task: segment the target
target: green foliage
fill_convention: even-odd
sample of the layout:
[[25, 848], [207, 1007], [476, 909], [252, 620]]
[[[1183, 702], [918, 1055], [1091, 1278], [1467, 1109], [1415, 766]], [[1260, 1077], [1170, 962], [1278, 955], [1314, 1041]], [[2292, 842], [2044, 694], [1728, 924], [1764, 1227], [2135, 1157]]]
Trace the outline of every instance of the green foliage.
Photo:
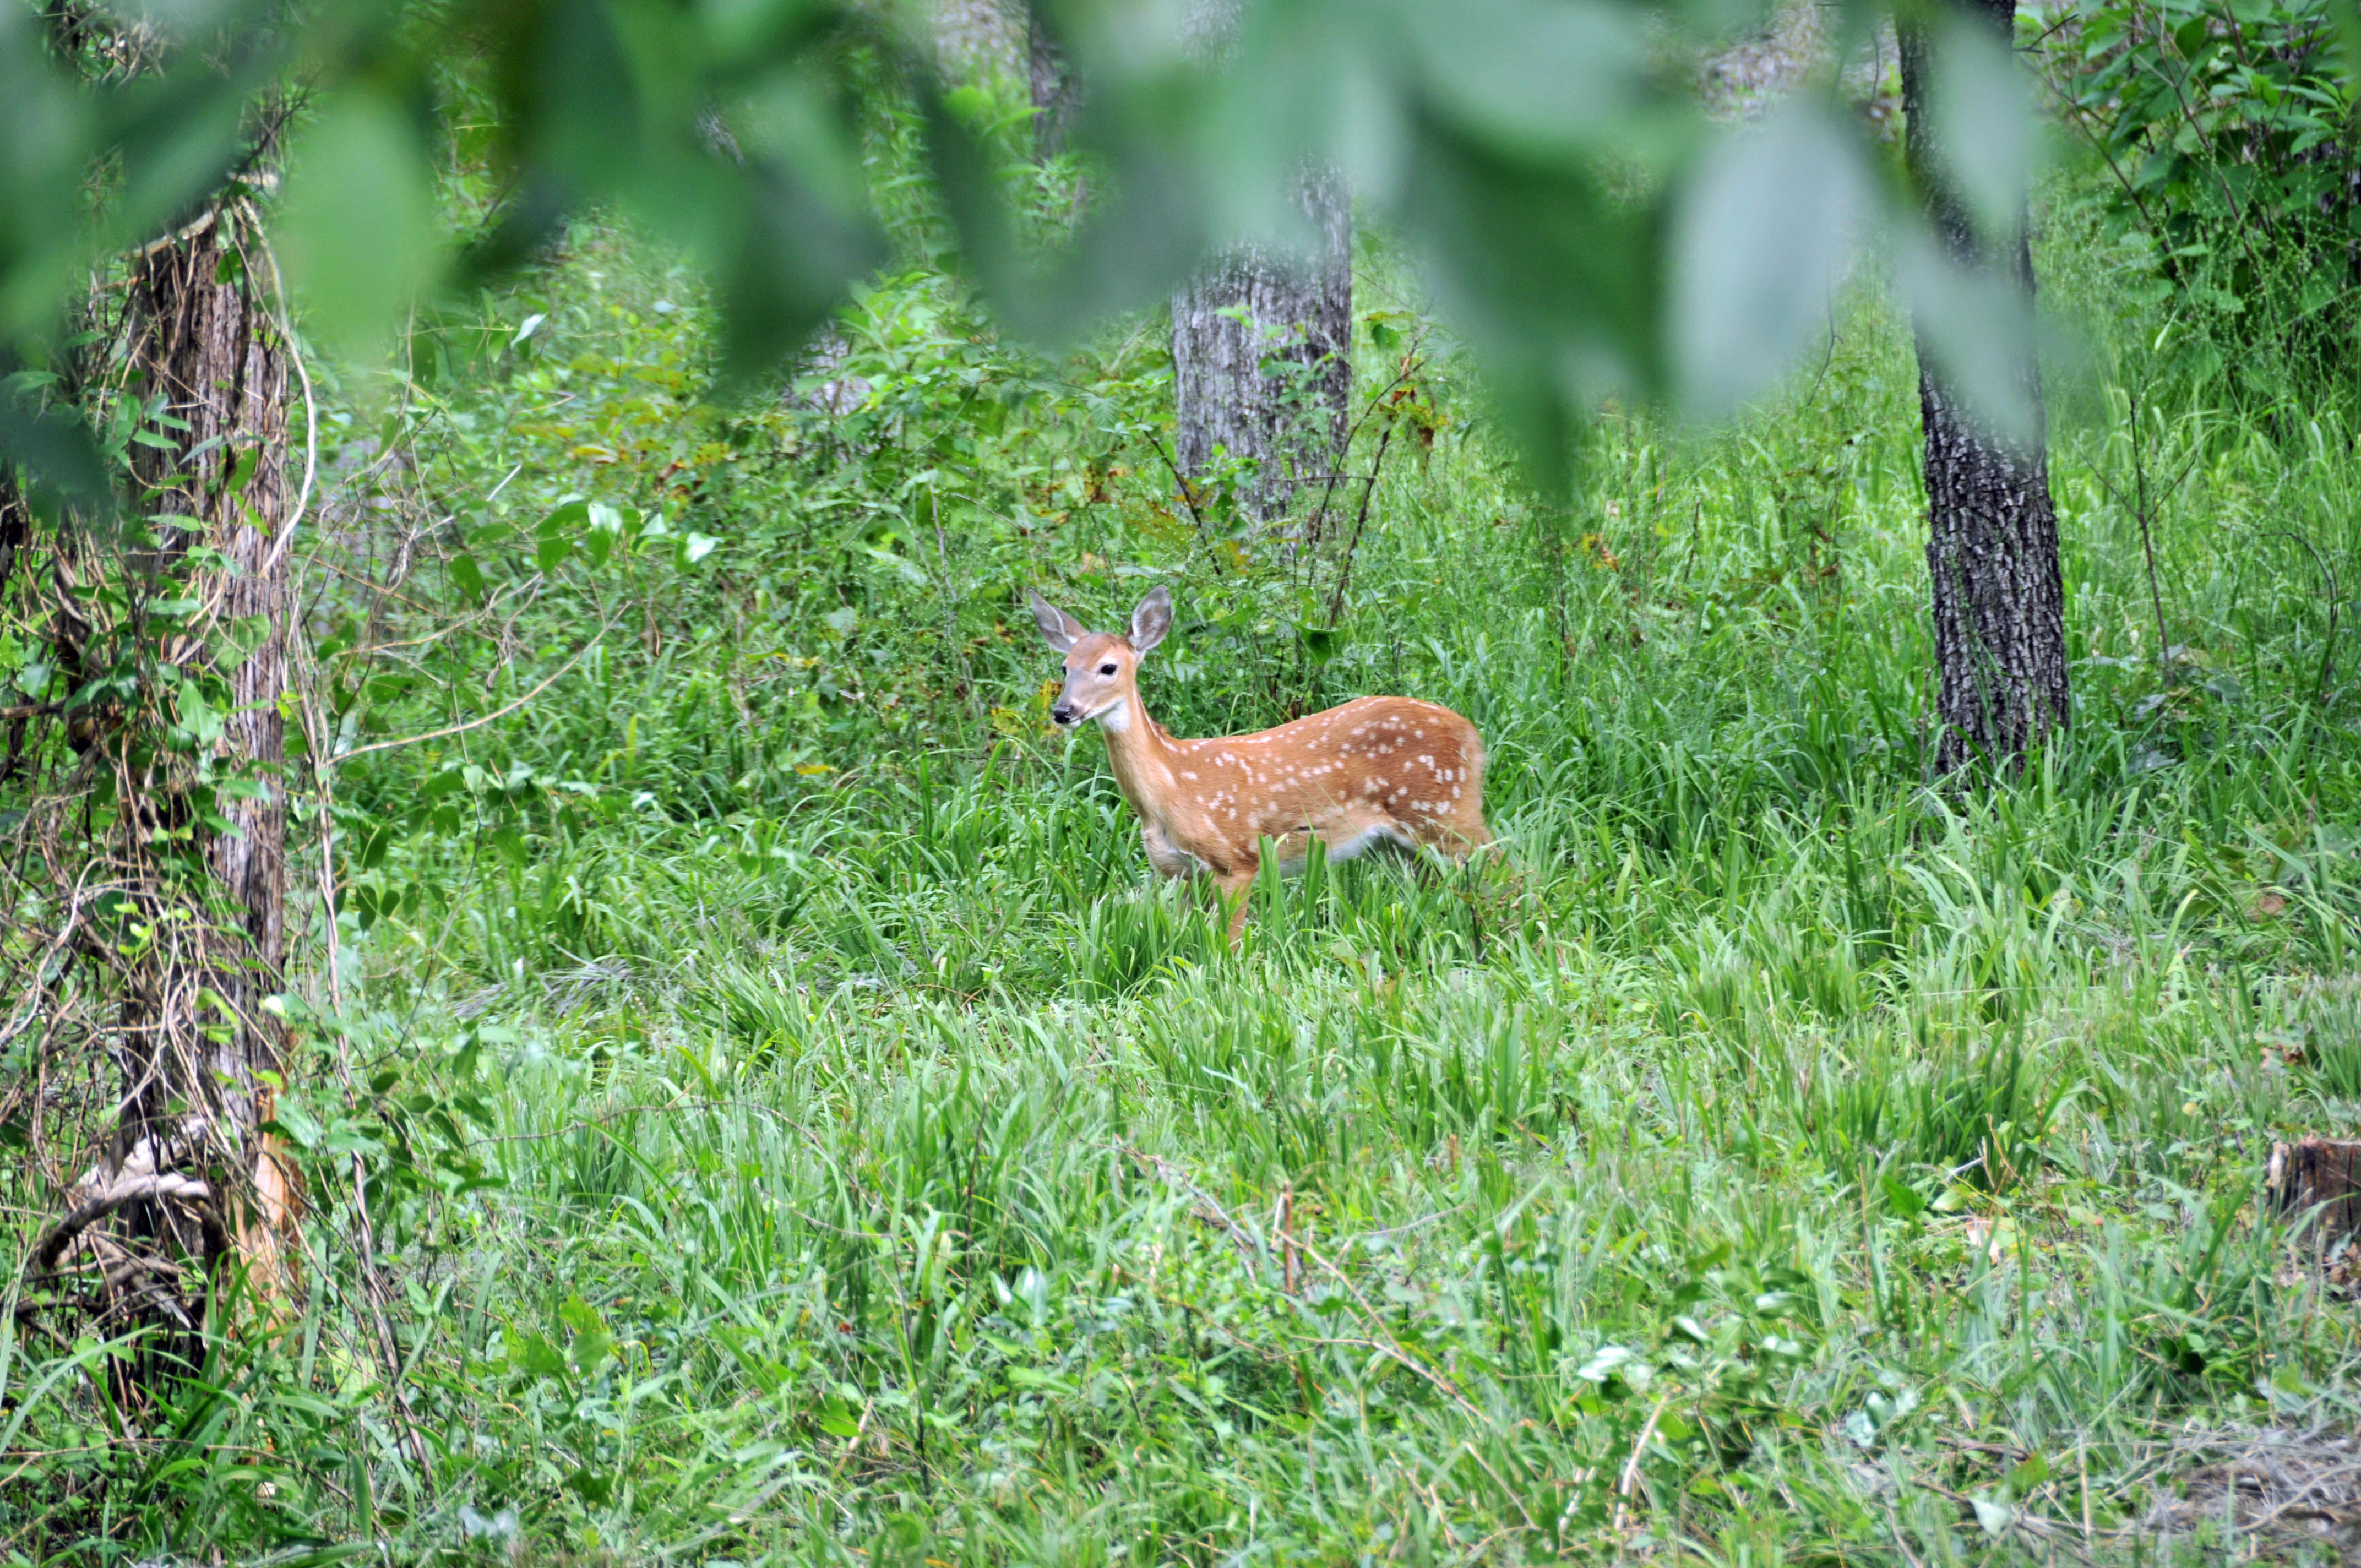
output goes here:
[[[108, 1339], [0, 1339], [0, 1556], [514, 1562], [1537, 1561], [1617, 1553], [1931, 1563], [2027, 1545], [2020, 1518], [2136, 1534], [2189, 1430], [2351, 1423], [2356, 1343], [2251, 1201], [2272, 1136], [2361, 1131], [2351, 1002], [2361, 779], [2348, 668], [2298, 528], [2340, 567], [2356, 547], [2353, 411], [2329, 396], [2275, 430], [2200, 375], [2159, 375], [2158, 317], [2097, 246], [2044, 245], [2049, 294], [2096, 323], [2108, 389], [2054, 450], [2077, 668], [2077, 729], [2015, 780], [1927, 787], [1922, 507], [1908, 334], [1873, 287], [1844, 302], [1819, 371], [1712, 436], [1620, 407], [1584, 440], [1574, 489], [1537, 496], [1485, 411], [1477, 353], [1422, 323], [1414, 274], [1381, 235], [1362, 245], [1352, 483], [1311, 539], [1179, 502], [1165, 466], [1170, 374], [1152, 323], [1122, 323], [1056, 356], [1006, 340], [944, 260], [952, 217], [911, 171], [923, 110], [866, 99], [851, 139], [898, 255], [835, 318], [842, 346], [785, 387], [727, 384], [718, 284], [625, 221], [577, 217], [530, 270], [423, 313], [390, 385], [321, 367], [324, 529], [308, 537], [306, 625], [332, 795], [299, 780], [298, 823], [328, 835], [327, 895], [298, 899], [297, 1057], [276, 1126], [313, 1199], [300, 1298], [232, 1308], [209, 1365], [135, 1420], [111, 1403]], [[1504, 862], [1471, 872], [1376, 857], [1261, 884], [1242, 956], [1191, 890], [1153, 885], [1096, 739], [1052, 733], [1022, 588], [1041, 584], [1100, 624], [1162, 581], [1180, 603], [1145, 693], [1178, 733], [1243, 730], [1370, 690], [1445, 700], [1482, 729]], [[2137, 520], [2107, 488], [2133, 455], [2181, 477], [2158, 539], [2170, 661], [2160, 659]], [[51, 688], [21, 640], [0, 661], [20, 690]], [[2079, 236], [2090, 196], [2069, 188], [2044, 232]], [[1009, 130], [985, 96], [954, 106], [986, 141]], [[1456, 103], [1532, 132], [1530, 103]]]
[[2227, 361], [2261, 350], [2268, 360], [2257, 386], [2290, 373], [2338, 375], [2361, 274], [2361, 137], [2356, 137], [2352, 68], [2356, 35], [2347, 11], [2327, 0], [2259, 0], [2224, 7], [2180, 0], [2111, 0], [2061, 14], [2041, 30], [2041, 59], [2062, 111], [2107, 170], [2103, 192], [2119, 224], [2145, 240], [2160, 284], [2201, 323], [2213, 323]]
[[[853, 285], [892, 257], [957, 265], [1006, 329], [1056, 350], [1163, 296], [1224, 245], [1300, 248], [1304, 168], [1340, 170], [1365, 214], [1405, 238], [1425, 296], [1451, 318], [1525, 460], [1562, 481], [1570, 442], [1602, 397], [1683, 397], [1718, 414], [1765, 391], [1817, 333], [1854, 247], [1882, 228], [1923, 240], [1915, 203], [1867, 178], [1861, 128], [1828, 104], [1795, 106], [1767, 128], [1708, 127], [1683, 77], [1697, 49], [1756, 17], [1752, 5], [1687, 0], [1643, 12], [1603, 0], [1491, 0], [1464, 17], [1415, 0], [1260, 0], [1237, 6], [1224, 37], [1196, 38], [1177, 9], [1139, 0], [1030, 6], [1086, 87], [1071, 154], [1041, 169], [1019, 156], [1031, 111], [1001, 83], [950, 85], [917, 42], [917, 14], [831, 2], [687, 8], [601, 0], [534, 6], [384, 1], [324, 9], [249, 1], [135, 23], [79, 12], [0, 24], [0, 77], [23, 133], [0, 202], [0, 349], [33, 363], [62, 362], [56, 317], [94, 257], [118, 251], [176, 212], [272, 186], [254, 166], [284, 151], [284, 197], [273, 210], [293, 300], [324, 345], [367, 365], [427, 308], [532, 262], [574, 222], [613, 212], [681, 247], [709, 283], [717, 360], [740, 383], [799, 354]], [[1996, 400], [2009, 378], [1972, 373], [2025, 333], [1939, 266], [1905, 269], [1932, 345]], [[95, 504], [96, 473], [69, 411], [0, 406], [0, 452]], [[1967, 187], [2017, 201], [2026, 170], [2014, 139], [1960, 136], [1951, 159]], [[2022, 95], [2001, 51], [1962, 67], [1977, 115], [2013, 123]], [[430, 193], [451, 164], [466, 200], [438, 213]], [[300, 77], [300, 96], [266, 90]]]

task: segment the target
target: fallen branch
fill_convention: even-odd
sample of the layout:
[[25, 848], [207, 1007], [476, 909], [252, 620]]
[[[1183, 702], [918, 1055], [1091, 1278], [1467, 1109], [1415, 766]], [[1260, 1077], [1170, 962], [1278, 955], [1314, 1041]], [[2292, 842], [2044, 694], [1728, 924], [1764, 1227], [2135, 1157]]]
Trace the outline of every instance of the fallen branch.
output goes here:
[[1630, 1500], [1639, 1483], [1641, 1464], [1647, 1443], [1653, 1435], [1668, 1399], [1661, 1397], [1648, 1415], [1621, 1471], [1616, 1490], [1617, 1499], [1613, 1528], [1620, 1536], [1628, 1527]]
[[[168, 1172], [131, 1174], [122, 1177], [74, 1205], [33, 1249], [32, 1271], [43, 1275], [52, 1273], [66, 1246], [92, 1225], [129, 1202], [146, 1199], [180, 1199], [210, 1208], [214, 1195], [211, 1185], [193, 1178]], [[218, 1220], [208, 1215], [205, 1223], [209, 1233], [218, 1231]]]
[[527, 692], [500, 707], [468, 720], [420, 734], [375, 742], [319, 760], [323, 768], [335, 766], [366, 754], [467, 732], [489, 724], [528, 704], [572, 671], [602, 639], [607, 629], [602, 627], [600, 633], [590, 640], [566, 663]]

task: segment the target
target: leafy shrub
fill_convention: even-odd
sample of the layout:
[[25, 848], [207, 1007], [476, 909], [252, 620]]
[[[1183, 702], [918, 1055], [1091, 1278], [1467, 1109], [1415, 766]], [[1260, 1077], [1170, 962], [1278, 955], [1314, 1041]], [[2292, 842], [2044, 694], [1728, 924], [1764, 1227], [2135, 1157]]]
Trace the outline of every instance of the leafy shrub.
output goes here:
[[2265, 378], [2295, 365], [2320, 366], [2341, 337], [2361, 275], [2361, 139], [2356, 137], [2353, 91], [2342, 67], [2338, 24], [2333, 0], [2103, 0], [2048, 26], [2037, 56], [2064, 118], [2105, 166], [2107, 199], [2116, 216], [2151, 243], [2160, 292], [2179, 299], [2218, 330], [2237, 323], [2278, 350], [2255, 368]]

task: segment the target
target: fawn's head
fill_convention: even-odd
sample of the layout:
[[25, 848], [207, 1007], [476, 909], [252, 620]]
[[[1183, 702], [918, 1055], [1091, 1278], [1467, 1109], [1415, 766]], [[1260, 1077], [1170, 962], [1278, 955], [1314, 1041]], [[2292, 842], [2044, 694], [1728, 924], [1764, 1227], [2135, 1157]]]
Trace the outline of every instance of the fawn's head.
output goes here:
[[1103, 718], [1120, 707], [1133, 685], [1140, 660], [1161, 641], [1170, 627], [1172, 609], [1169, 592], [1160, 586], [1146, 596], [1133, 610], [1128, 635], [1093, 632], [1036, 593], [1028, 596], [1039, 630], [1049, 647], [1065, 654], [1064, 685], [1051, 710], [1052, 719], [1061, 727], [1072, 727], [1089, 719]]

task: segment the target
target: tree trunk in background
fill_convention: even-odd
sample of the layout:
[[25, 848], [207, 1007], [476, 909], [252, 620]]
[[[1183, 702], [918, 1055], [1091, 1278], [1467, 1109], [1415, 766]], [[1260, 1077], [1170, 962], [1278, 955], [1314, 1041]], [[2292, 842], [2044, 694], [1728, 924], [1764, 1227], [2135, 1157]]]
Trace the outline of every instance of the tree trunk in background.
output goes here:
[[[1924, 322], [1917, 334], [1925, 449], [1924, 476], [1930, 507], [1929, 565], [1938, 681], [1938, 767], [1948, 773], [1976, 755], [2014, 762], [2070, 717], [2057, 524], [2048, 481], [2039, 371], [2029, 349], [2019, 377], [2030, 407], [2029, 435], [2022, 440], [1999, 435], [1971, 411], [1932, 358]], [[1900, 30], [1906, 160], [1943, 247], [1960, 264], [2003, 274], [2029, 297], [2034, 288], [2027, 219], [2020, 203], [2013, 232], [1993, 239], [1980, 236], [1944, 173], [1945, 159], [1928, 107], [1931, 82], [1927, 34], [1921, 26]], [[2012, 43], [2015, 0], [1949, 0], [1964, 15]]]
[[932, 19], [938, 57], [946, 74], [954, 80], [990, 74], [1021, 82], [1027, 74], [1027, 18], [1023, 0], [934, 0]]
[[1027, 14], [1027, 50], [1031, 103], [1035, 110], [1035, 150], [1037, 159], [1049, 159], [1064, 150], [1070, 127], [1082, 102], [1082, 85], [1061, 44], [1035, 8]]
[[1263, 520], [1285, 512], [1299, 488], [1323, 486], [1345, 455], [1350, 388], [1351, 269], [1352, 231], [1349, 201], [1340, 175], [1323, 170], [1307, 176], [1301, 186], [1302, 211], [1322, 244], [1312, 263], [1251, 247], [1235, 250], [1218, 258], [1171, 301], [1176, 415], [1176, 464], [1191, 483], [1208, 477], [1219, 451], [1255, 466], [1242, 480], [1237, 499], [1248, 515]]
[[[140, 1076], [132, 1109], [137, 1134], [159, 1157], [223, 1167], [247, 1190], [235, 1213], [239, 1248], [267, 1279], [279, 1276], [296, 1213], [290, 1174], [256, 1131], [271, 1114], [271, 1091], [258, 1074], [284, 1074], [286, 1029], [261, 1003], [283, 986], [287, 863], [284, 694], [289, 691], [287, 510], [288, 367], [285, 349], [253, 271], [269, 264], [241, 240], [241, 218], [229, 212], [154, 247], [136, 260], [130, 280], [126, 349], [137, 391], [187, 425], [165, 430], [170, 447], [130, 447], [140, 510], [191, 520], [183, 528], [158, 527], [151, 566], [159, 577], [180, 567], [199, 543], [219, 553], [224, 567], [192, 572], [188, 592], [209, 604], [206, 619], [165, 644], [165, 661], [187, 670], [225, 672], [229, 705], [213, 749], [213, 773], [225, 783], [209, 806], [227, 826], [207, 828], [200, 785], [181, 754], [159, 751], [139, 785], [141, 815], [189, 826], [231, 914], [204, 919], [189, 974], [159, 970], [151, 993], [134, 999], [145, 1030], [130, 1036]], [[200, 1000], [192, 978], [220, 997], [218, 1008]]]
[[[1176, 416], [1175, 463], [1189, 487], [1209, 477], [1218, 451], [1251, 466], [1235, 497], [1246, 514], [1263, 521], [1284, 512], [1300, 488], [1325, 484], [1344, 457], [1350, 386], [1352, 230], [1349, 194], [1340, 171], [1312, 167], [1298, 187], [1300, 207], [1317, 243], [1308, 261], [1246, 247], [1217, 257], [1171, 301]], [[1242, 0], [1187, 0], [1183, 20], [1191, 54], [1210, 68], [1225, 64], [1236, 48]]]

